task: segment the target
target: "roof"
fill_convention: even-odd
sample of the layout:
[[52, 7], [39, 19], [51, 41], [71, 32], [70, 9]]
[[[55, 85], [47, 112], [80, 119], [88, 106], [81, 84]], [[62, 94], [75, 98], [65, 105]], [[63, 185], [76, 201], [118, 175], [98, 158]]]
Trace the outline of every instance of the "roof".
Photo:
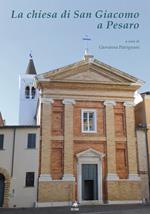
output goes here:
[[41, 74], [37, 75], [36, 78], [37, 85], [41, 82], [73, 82], [88, 83], [109, 84], [113, 84], [118, 85], [116, 84], [127, 85], [133, 85], [137, 86], [137, 89], [145, 83], [141, 80], [120, 70], [103, 63], [98, 60], [93, 58], [94, 57], [89, 56], [89, 57], [84, 58], [84, 60], [79, 61], [70, 65], [60, 68]]
[[40, 128], [40, 126], [38, 125], [3, 125], [5, 126], [1, 126], [0, 129], [9, 129], [10, 128], [15, 129], [19, 128], [17, 129], [24, 128], [32, 128], [30, 129], [35, 128]]
[[36, 76], [36, 71], [33, 60], [31, 57], [30, 59], [27, 67], [26, 74], [31, 74], [31, 75], [35, 74]]
[[146, 92], [141, 93], [141, 95], [150, 95], [150, 91], [146, 91]]

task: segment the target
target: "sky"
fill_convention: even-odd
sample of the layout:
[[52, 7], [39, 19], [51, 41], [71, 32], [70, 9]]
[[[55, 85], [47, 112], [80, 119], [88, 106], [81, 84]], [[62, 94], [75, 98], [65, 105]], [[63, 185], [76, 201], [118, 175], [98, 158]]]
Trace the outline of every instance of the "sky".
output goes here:
[[[83, 39], [87, 34], [91, 39], [88, 43], [89, 52], [98, 60], [119, 69], [145, 81], [145, 83], [139, 92], [150, 91], [150, 77], [149, 73], [150, 63], [150, 26], [149, 22], [150, 18], [150, 0], [128, 0], [124, 1], [116, 0], [42, 0], [12, 0], [0, 0], [0, 85], [0, 108], [7, 125], [13, 125], [18, 124], [19, 90], [19, 75], [25, 73], [29, 59], [29, 55], [32, 50], [34, 63], [38, 74], [76, 62], [83, 59], [84, 53], [86, 45]], [[100, 13], [119, 13], [132, 12], [136, 18], [117, 18], [105, 17], [100, 18]], [[41, 14], [46, 13], [53, 14], [53, 18], [31, 18], [33, 11]], [[139, 25], [138, 29], [117, 29], [120, 23], [128, 23], [136, 26]], [[60, 17], [65, 10], [70, 13], [69, 18]], [[91, 17], [87, 18], [74, 17], [75, 10], [81, 17], [86, 16], [91, 13]], [[118, 48], [123, 46], [134, 46], [134, 49]], [[108, 21], [113, 22], [113, 25], [108, 27]], [[102, 28], [96, 27], [102, 22]], [[96, 15], [96, 11], [101, 11]], [[111, 49], [107, 47], [113, 47]]]

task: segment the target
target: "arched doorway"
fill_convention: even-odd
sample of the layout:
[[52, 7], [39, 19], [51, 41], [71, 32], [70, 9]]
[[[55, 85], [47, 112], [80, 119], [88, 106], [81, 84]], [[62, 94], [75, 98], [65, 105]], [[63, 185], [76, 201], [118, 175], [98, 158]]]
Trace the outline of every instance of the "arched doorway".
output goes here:
[[[2, 203], [2, 207], [3, 207], [7, 208], [8, 206], [9, 200], [9, 196], [10, 186], [11, 178], [9, 174], [6, 169], [2, 168], [0, 168], [0, 180], [1, 178], [0, 184], [1, 182], [0, 186], [1, 184], [0, 191], [0, 196], [2, 201], [1, 203]], [[1, 205], [0, 203], [0, 208], [1, 206]], [[1, 188], [2, 187], [4, 188]]]
[[3, 207], [4, 197], [5, 181], [5, 179], [3, 175], [1, 173], [0, 175], [0, 207]]

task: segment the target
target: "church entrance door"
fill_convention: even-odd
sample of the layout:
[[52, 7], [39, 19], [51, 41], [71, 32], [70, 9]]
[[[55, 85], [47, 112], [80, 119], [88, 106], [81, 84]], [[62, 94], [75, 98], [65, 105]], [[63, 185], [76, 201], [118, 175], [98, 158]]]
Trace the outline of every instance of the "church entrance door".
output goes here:
[[98, 177], [97, 168], [97, 164], [82, 164], [82, 200], [87, 200], [85, 201], [92, 200], [98, 200]]

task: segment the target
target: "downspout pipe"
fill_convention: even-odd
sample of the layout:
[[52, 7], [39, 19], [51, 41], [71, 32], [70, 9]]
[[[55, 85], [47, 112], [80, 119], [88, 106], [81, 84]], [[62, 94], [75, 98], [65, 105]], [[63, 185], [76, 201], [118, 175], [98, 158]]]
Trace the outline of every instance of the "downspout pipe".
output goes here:
[[149, 202], [150, 200], [150, 164], [149, 160], [150, 162], [149, 154], [148, 141], [147, 133], [148, 131], [147, 125], [145, 129], [146, 141], [146, 145], [147, 155], [147, 159], [148, 173], [149, 187]]
[[14, 164], [15, 152], [15, 148], [16, 134], [16, 129], [14, 126], [13, 138], [13, 142], [12, 155], [12, 160], [11, 164], [12, 162], [11, 167], [11, 177], [13, 177], [14, 169]]
[[146, 145], [147, 160], [147, 166], [148, 170], [147, 168], [148, 172], [148, 177], [149, 191], [149, 196], [148, 200], [150, 203], [150, 161], [149, 163], [150, 160], [149, 155], [148, 140], [147, 133], [149, 129], [146, 124], [141, 123], [137, 125], [139, 126], [138, 127], [143, 129], [145, 131]]

